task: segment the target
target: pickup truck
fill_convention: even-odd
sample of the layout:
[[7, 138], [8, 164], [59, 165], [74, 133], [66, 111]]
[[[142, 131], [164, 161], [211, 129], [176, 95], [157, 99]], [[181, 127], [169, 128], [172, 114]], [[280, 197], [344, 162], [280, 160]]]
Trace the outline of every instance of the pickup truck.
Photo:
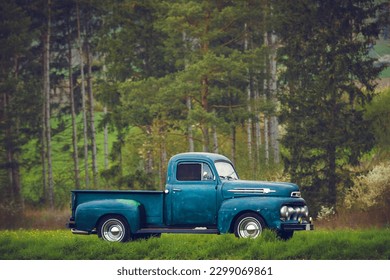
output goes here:
[[308, 208], [296, 184], [287, 183], [240, 180], [232, 163], [227, 157], [218, 154], [208, 153], [182, 153], [174, 156], [170, 159], [167, 169], [167, 182], [163, 191], [132, 190], [115, 191], [97, 190], [72, 190], [71, 195], [71, 216], [67, 225], [74, 234], [96, 234], [102, 239], [112, 242], [123, 242], [140, 237], [145, 238], [152, 236], [159, 236], [163, 233], [187, 233], [218, 234], [233, 233], [240, 238], [256, 238], [267, 228], [276, 231], [280, 238], [286, 240], [292, 237], [295, 230], [314, 230], [312, 220], [309, 216]]

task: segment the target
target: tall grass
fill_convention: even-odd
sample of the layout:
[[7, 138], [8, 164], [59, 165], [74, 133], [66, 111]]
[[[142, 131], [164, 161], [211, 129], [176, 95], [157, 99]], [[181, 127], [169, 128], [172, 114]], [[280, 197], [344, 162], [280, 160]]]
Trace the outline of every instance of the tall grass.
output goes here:
[[297, 232], [291, 240], [287, 241], [278, 240], [273, 232], [267, 231], [257, 240], [238, 239], [231, 235], [191, 235], [165, 234], [160, 238], [154, 238], [147, 240], [138, 240], [122, 244], [104, 242], [95, 236], [86, 236], [72, 235], [68, 230], [28, 230], [0, 231], [0, 259], [16, 259], [25, 260], [46, 259], [95, 260], [108, 259], [119, 260], [123, 259], [130, 260], [145, 260], [149, 259], [158, 260], [238, 260], [242, 259], [251, 260], [255, 259], [278, 260], [316, 260], [345, 259], [349, 260], [390, 259], [390, 229], [372, 229], [368, 230], [336, 230], [332, 231], [322, 230], [311, 232]]
[[47, 210], [25, 209], [23, 211], [10, 215], [9, 212], [2, 211], [0, 210], [0, 230], [5, 229], [44, 229], [49, 230], [60, 229], [64, 229], [66, 224], [69, 219], [71, 212], [69, 208], [61, 210], [58, 209], [54, 210]]

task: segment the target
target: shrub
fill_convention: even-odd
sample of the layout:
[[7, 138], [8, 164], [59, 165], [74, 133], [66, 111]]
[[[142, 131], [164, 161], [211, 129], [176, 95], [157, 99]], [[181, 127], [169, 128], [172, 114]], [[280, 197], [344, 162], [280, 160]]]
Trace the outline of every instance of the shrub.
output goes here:
[[344, 203], [347, 208], [356, 208], [364, 210], [371, 207], [381, 206], [385, 206], [390, 198], [390, 162], [386, 162], [377, 165], [370, 171], [365, 175], [361, 175], [354, 179], [354, 185], [347, 193], [345, 197]]
[[327, 221], [332, 220], [335, 213], [334, 207], [331, 207], [321, 206], [320, 212], [319, 210], [317, 217], [317, 220], [321, 221], [323, 220]]

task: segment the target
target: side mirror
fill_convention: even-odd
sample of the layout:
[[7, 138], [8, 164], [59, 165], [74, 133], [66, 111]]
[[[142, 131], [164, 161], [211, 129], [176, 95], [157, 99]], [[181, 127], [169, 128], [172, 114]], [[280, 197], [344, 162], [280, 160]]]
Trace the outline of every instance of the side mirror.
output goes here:
[[202, 180], [215, 180], [215, 175], [213, 179], [213, 177], [210, 173], [209, 175], [207, 171], [204, 171], [203, 173]]

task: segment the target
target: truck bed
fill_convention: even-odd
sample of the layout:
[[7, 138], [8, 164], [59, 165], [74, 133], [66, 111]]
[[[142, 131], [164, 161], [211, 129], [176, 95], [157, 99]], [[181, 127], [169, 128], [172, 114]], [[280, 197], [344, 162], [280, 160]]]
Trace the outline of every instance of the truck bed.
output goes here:
[[[91, 201], [102, 200], [108, 200], [112, 199], [117, 200], [133, 200], [138, 202], [144, 207], [144, 211], [147, 224], [152, 225], [159, 226], [163, 225], [164, 219], [163, 215], [164, 199], [164, 191], [147, 191], [133, 190], [129, 191], [125, 190], [72, 190], [73, 208], [83, 203]], [[73, 218], [75, 209], [72, 209]]]

